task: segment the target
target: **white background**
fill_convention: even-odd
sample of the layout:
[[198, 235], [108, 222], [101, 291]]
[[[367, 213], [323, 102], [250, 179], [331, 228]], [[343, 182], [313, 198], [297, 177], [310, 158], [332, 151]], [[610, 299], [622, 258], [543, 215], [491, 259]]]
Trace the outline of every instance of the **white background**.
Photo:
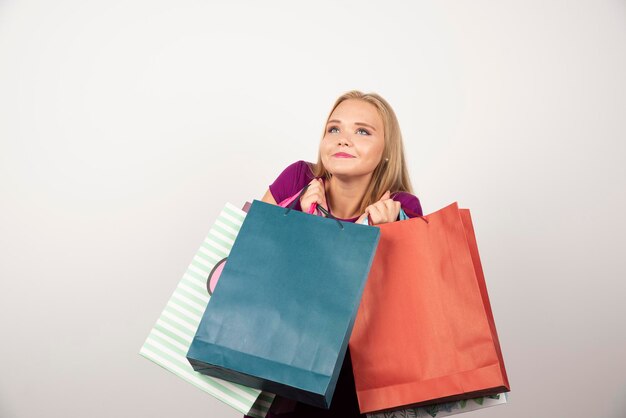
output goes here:
[[383, 2], [367, 1], [266, 2], [2, 0], [0, 4], [0, 417], [236, 417], [240, 414], [138, 355], [139, 349], [223, 203], [258, 199], [284, 167], [299, 159], [314, 161], [325, 118], [336, 97], [350, 89], [378, 92], [392, 104], [402, 126], [411, 177], [427, 214], [455, 201], [471, 209], [512, 390], [509, 404], [466, 415], [478, 417], [622, 417], [626, 416], [625, 156], [626, 124], [626, 3], [622, 1], [461, 1]]

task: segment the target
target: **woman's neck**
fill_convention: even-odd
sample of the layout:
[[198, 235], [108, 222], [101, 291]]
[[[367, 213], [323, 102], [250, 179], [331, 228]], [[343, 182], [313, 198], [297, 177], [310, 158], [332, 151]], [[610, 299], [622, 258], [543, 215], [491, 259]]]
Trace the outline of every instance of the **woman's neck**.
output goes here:
[[326, 184], [326, 192], [329, 205], [333, 216], [343, 219], [348, 219], [360, 216], [359, 210], [362, 199], [366, 191], [371, 179], [371, 173], [365, 176], [355, 177], [339, 177], [334, 174]]

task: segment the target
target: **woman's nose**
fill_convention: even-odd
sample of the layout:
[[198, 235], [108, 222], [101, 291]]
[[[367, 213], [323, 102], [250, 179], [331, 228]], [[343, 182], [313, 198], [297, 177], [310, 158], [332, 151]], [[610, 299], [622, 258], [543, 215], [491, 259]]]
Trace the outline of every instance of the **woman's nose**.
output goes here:
[[351, 140], [346, 136], [341, 136], [338, 141], [338, 145], [349, 145], [351, 144]]

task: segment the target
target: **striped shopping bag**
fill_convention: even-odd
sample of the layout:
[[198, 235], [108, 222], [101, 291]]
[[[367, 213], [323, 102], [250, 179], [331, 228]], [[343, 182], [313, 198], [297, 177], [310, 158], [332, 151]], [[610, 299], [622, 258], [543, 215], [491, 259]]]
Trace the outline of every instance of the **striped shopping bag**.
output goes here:
[[227, 202], [193, 259], [141, 349], [140, 354], [242, 413], [257, 418], [265, 418], [275, 395], [255, 389], [211, 377], [195, 372], [187, 360], [186, 355], [206, 307], [216, 281], [247, 213]]

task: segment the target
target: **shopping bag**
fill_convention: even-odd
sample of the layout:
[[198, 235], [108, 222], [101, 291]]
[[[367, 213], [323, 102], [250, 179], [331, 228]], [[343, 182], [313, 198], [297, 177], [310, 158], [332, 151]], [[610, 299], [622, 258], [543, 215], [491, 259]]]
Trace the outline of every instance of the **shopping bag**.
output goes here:
[[212, 298], [205, 311], [187, 356], [194, 369], [202, 373], [260, 389], [315, 406], [328, 408], [344, 357], [363, 289], [374, 255], [380, 232], [375, 228], [307, 214], [254, 200], [234, 244]]
[[507, 393], [501, 393], [499, 394], [465, 400], [435, 404], [427, 406], [411, 408], [399, 411], [387, 412], [382, 412], [367, 414], [367, 418], [442, 418], [462, 413], [504, 404], [507, 402]]
[[350, 344], [356, 386], [360, 409], [363, 413], [404, 408], [495, 394], [508, 391], [509, 386], [475, 240], [469, 210], [460, 210], [455, 203], [427, 216], [380, 225], [381, 237], [356, 320]]
[[210, 297], [210, 283], [219, 276], [219, 269], [228, 255], [246, 214], [231, 204], [226, 204], [198, 250], [155, 325], [140, 350], [140, 354], [150, 360], [242, 413], [257, 418], [265, 418], [274, 398], [273, 394], [204, 375], [193, 370], [186, 358], [188, 349]]

